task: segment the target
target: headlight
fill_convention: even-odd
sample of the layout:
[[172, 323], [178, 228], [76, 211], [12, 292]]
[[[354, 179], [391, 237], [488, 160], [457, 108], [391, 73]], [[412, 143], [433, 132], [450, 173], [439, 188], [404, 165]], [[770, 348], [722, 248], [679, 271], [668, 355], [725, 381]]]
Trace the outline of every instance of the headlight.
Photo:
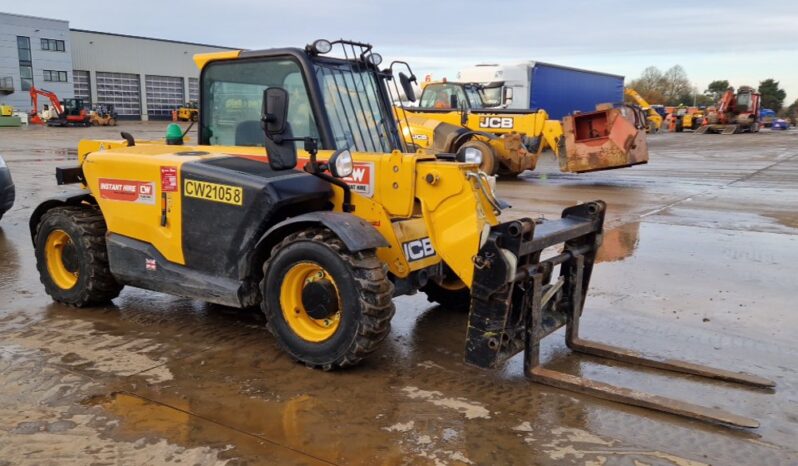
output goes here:
[[318, 39], [312, 43], [311, 48], [316, 54], [325, 54], [330, 52], [332, 48], [332, 44], [327, 40], [322, 39]]
[[478, 165], [482, 163], [483, 158], [483, 154], [479, 149], [472, 147], [468, 147], [464, 149], [463, 159], [465, 163], [474, 163]]
[[344, 149], [335, 152], [329, 162], [330, 171], [336, 178], [344, 178], [350, 176], [353, 171], [353, 162], [351, 154], [348, 150]]

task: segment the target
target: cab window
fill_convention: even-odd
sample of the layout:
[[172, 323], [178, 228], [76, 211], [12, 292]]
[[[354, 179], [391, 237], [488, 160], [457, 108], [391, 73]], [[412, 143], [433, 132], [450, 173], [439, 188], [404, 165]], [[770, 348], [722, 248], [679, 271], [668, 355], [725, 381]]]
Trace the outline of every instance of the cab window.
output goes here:
[[[276, 86], [284, 88], [289, 93], [289, 102], [287, 120], [293, 137], [312, 137], [318, 139], [318, 129], [314, 118], [306, 85], [299, 66], [295, 61], [288, 59], [260, 60], [254, 61], [245, 60], [237, 61], [222, 61], [209, 63], [204, 72], [202, 86], [203, 95], [201, 112], [202, 126], [201, 144], [248, 146], [263, 147], [265, 138], [260, 122], [263, 93], [265, 89]], [[302, 149], [302, 142], [296, 142], [297, 148]]]
[[456, 96], [456, 102], [458, 107], [464, 104], [468, 105], [466, 101], [466, 96], [461, 85], [454, 84], [436, 84], [428, 85], [424, 90], [419, 105], [421, 108], [442, 109], [452, 109], [452, 96]]

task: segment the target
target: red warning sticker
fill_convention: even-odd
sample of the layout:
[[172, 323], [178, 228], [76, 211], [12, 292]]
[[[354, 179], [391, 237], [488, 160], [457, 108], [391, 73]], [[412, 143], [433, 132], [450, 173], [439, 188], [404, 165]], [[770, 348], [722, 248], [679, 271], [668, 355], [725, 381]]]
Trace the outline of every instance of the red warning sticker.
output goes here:
[[148, 204], [155, 204], [155, 183], [142, 181], [130, 180], [109, 179], [101, 178], [99, 184], [100, 197], [104, 199], [128, 202]]
[[175, 192], [178, 190], [177, 173], [177, 167], [163, 166], [160, 167], [161, 179], [161, 186], [162, 192]]

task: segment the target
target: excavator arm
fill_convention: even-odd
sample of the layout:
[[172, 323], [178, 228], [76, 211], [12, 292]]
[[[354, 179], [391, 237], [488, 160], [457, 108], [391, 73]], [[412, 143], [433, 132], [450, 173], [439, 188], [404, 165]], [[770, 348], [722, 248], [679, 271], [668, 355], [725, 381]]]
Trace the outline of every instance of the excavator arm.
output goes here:
[[38, 95], [41, 95], [49, 99], [51, 105], [59, 114], [63, 114], [63, 108], [56, 94], [50, 91], [39, 89], [34, 86], [30, 87], [30, 93], [34, 110], [38, 112]]

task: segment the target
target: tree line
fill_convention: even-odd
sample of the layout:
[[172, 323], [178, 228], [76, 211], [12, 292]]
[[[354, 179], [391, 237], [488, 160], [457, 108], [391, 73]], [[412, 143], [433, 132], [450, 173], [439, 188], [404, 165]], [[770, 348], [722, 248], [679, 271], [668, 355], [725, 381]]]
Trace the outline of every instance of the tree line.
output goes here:
[[[678, 64], [664, 72], [655, 66], [650, 66], [644, 69], [640, 77], [631, 81], [628, 85], [635, 90], [651, 104], [660, 104], [668, 106], [676, 106], [682, 104], [688, 106], [709, 106], [717, 103], [730, 85], [729, 80], [716, 80], [711, 82], [703, 92], [699, 92], [698, 88], [691, 83], [684, 68]], [[785, 107], [786, 92], [780, 86], [778, 81], [769, 78], [759, 82], [758, 91], [761, 95], [761, 106], [775, 111], [781, 116], [792, 118], [798, 117], [798, 100]]]

